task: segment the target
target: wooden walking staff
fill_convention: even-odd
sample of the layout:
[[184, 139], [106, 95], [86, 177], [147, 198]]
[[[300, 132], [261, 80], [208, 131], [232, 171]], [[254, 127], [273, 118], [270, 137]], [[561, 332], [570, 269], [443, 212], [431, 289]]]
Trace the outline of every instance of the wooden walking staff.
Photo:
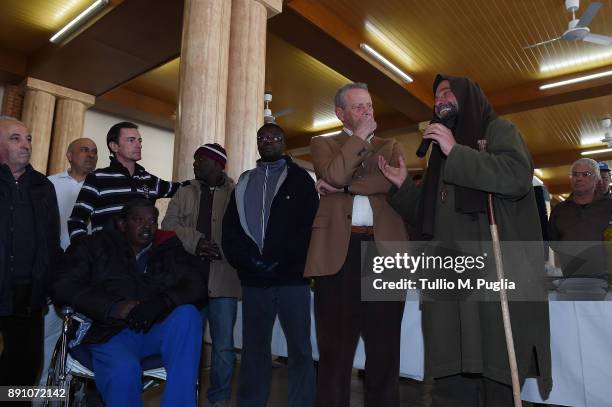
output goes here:
[[[487, 193], [487, 211], [492, 241], [497, 277], [501, 287], [500, 294], [504, 331], [507, 347], [507, 351], [511, 373], [514, 407], [522, 407], [521, 396], [521, 391], [518, 373], [510, 316], [507, 293], [503, 283], [504, 279], [504, 274], [501, 249], [500, 242], [493, 204], [493, 194]], [[479, 150], [482, 152], [486, 151], [487, 140], [478, 140]]]

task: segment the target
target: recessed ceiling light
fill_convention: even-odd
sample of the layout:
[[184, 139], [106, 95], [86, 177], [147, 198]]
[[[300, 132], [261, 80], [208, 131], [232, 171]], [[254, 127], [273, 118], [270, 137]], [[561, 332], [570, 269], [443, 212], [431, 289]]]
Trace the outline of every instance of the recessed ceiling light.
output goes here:
[[413, 82], [413, 79], [399, 68], [387, 59], [374, 49], [365, 43], [361, 43], [360, 48], [382, 64], [389, 69], [407, 83]]
[[319, 119], [315, 119], [312, 124], [313, 127], [318, 130], [324, 130], [331, 127], [336, 127], [342, 124], [342, 122], [336, 117], [328, 117], [330, 116]]
[[586, 155], [592, 155], [601, 153], [610, 152], [612, 151], [612, 148], [604, 148], [606, 149], [601, 149], [586, 151], [581, 152], [581, 155], [585, 156]]
[[343, 132], [341, 131], [343, 130], [336, 130], [338, 131], [326, 132], [328, 133], [319, 134], [319, 136], [323, 137], [337, 135]]
[[612, 75], [612, 70], [606, 71], [579, 77], [574, 78], [540, 86], [539, 89], [542, 90], [548, 89], [556, 87], [563, 86], [575, 83], [582, 82]]
[[601, 61], [612, 57], [612, 50], [608, 49], [602, 52], [592, 53], [587, 56], [576, 58], [572, 58], [564, 61], [558, 62], [553, 62], [545, 64], [540, 67], [540, 72], [548, 72], [588, 63], [597, 61]]
[[384, 47], [394, 54], [400, 60], [410, 63], [413, 59], [395, 43], [400, 41], [394, 41], [385, 34], [372, 23], [366, 20], [365, 25], [365, 30], [378, 39]]
[[95, 14], [101, 10], [108, 4], [109, 0], [96, 0], [95, 2], [68, 23], [55, 34], [50, 38], [50, 42], [54, 43], [58, 43], [65, 37], [76, 29], [83, 24]]

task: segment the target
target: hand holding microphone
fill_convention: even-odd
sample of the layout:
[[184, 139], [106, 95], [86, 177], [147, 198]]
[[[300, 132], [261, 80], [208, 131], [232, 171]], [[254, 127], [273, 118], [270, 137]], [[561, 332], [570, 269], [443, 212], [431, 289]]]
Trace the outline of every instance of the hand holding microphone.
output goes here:
[[456, 142], [451, 129], [454, 129], [458, 116], [458, 106], [456, 101], [448, 101], [441, 103], [437, 103], [434, 108], [434, 115], [429, 125], [425, 130], [423, 136], [423, 140], [417, 150], [416, 155], [420, 158], [425, 156], [433, 139], [438, 144], [443, 154], [448, 155]]
[[450, 152], [456, 143], [454, 136], [452, 132], [449, 128], [444, 125], [440, 123], [435, 123], [429, 125], [425, 130], [423, 136], [424, 141], [427, 140], [432, 140], [436, 142], [439, 146], [441, 150], [444, 155], [448, 156]]
[[456, 143], [454, 136], [446, 122], [436, 116], [434, 116], [429, 125], [425, 130], [423, 134], [423, 139], [416, 153], [419, 158], [423, 158], [426, 154], [432, 141], [434, 141], [439, 145], [441, 150], [444, 155], [448, 155]]

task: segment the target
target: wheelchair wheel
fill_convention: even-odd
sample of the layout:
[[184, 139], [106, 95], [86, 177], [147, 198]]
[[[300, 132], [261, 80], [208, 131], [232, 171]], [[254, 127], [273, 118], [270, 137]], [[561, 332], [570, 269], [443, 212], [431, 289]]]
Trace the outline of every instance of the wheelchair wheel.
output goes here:
[[44, 407], [68, 407], [70, 400], [69, 387], [70, 389], [70, 379], [65, 371], [65, 353], [63, 350], [64, 345], [61, 339], [59, 339], [54, 349], [48, 371], [46, 385], [49, 386], [59, 387], [65, 389], [68, 399], [65, 401], [52, 401], [46, 400], [42, 403]]
[[65, 401], [52, 401], [46, 400], [42, 403], [44, 407], [86, 407], [86, 387], [87, 379], [75, 376], [66, 371], [65, 361], [66, 356], [63, 352], [61, 341], [58, 341], [52, 355], [50, 366], [48, 372], [47, 381], [46, 385], [63, 388], [67, 397]]

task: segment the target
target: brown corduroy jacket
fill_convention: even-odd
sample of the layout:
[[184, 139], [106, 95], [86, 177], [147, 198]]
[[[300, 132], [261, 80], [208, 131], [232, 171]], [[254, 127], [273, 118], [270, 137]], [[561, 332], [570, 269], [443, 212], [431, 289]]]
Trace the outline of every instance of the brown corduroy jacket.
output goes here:
[[351, 219], [354, 194], [368, 196], [373, 213], [374, 240], [378, 242], [391, 241], [406, 241], [408, 237], [402, 218], [392, 209], [387, 201], [387, 194], [392, 184], [383, 176], [378, 167], [378, 158], [381, 154], [392, 166], [398, 166], [398, 158], [402, 153], [401, 146], [393, 139], [385, 139], [374, 137], [368, 142], [344, 132], [339, 135], [330, 137], [314, 137], [311, 142], [311, 153], [315, 171], [318, 179], [323, 179], [332, 185], [338, 187], [350, 186], [351, 194], [343, 193], [335, 193], [321, 197], [319, 208], [313, 223], [312, 235], [305, 270], [305, 277], [332, 275], [339, 271], [346, 259], [351, 232]]

